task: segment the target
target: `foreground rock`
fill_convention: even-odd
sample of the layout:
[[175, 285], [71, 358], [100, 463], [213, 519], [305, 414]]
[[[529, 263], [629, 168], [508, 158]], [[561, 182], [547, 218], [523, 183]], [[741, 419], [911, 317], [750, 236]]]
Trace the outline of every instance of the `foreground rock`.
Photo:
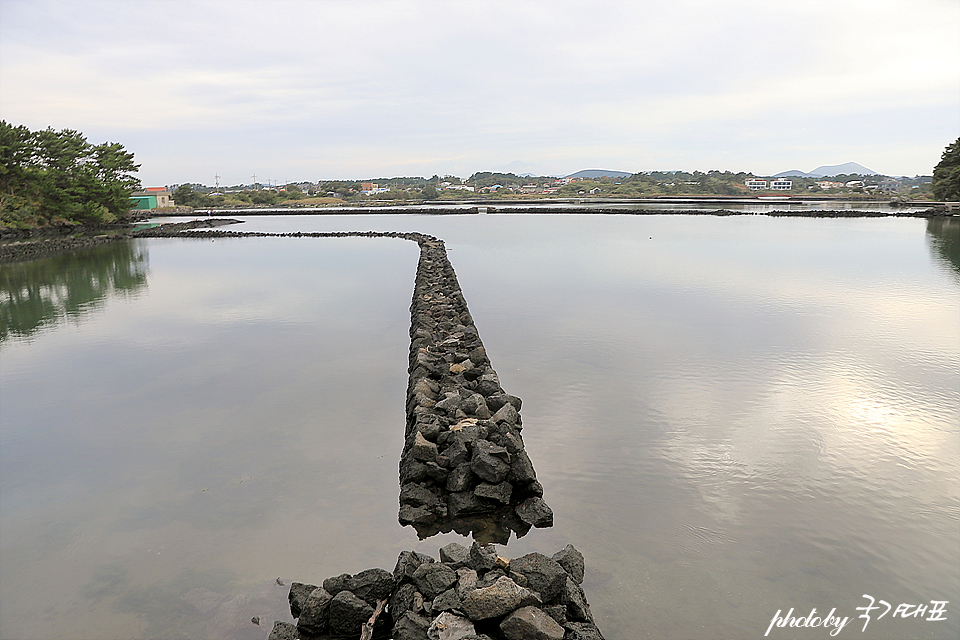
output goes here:
[[[298, 624], [276, 622], [268, 640], [342, 640], [360, 638], [364, 622], [372, 624], [372, 638], [392, 638], [396, 640], [525, 640], [602, 639], [580, 585], [584, 574], [583, 557], [571, 544], [550, 557], [536, 552], [511, 560], [499, 556], [494, 546], [474, 542], [471, 548], [453, 542], [440, 550], [440, 560], [408, 550], [401, 553], [392, 573], [382, 569], [369, 569], [352, 576], [345, 574], [325, 579], [321, 586], [294, 582], [289, 591], [290, 610]], [[378, 604], [384, 611], [375, 615]]]

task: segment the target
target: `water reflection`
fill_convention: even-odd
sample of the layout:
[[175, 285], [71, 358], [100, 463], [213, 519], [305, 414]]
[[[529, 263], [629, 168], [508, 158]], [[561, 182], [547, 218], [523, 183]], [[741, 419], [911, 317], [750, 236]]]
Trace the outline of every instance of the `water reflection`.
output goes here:
[[482, 544], [494, 543], [499, 544], [507, 544], [510, 539], [511, 532], [515, 532], [517, 538], [521, 538], [529, 532], [531, 526], [520, 519], [512, 508], [505, 508], [492, 513], [454, 519], [449, 519], [428, 524], [411, 523], [421, 540], [443, 533], [455, 532], [463, 536], [471, 536]]
[[82, 316], [102, 307], [109, 296], [133, 296], [145, 289], [147, 283], [148, 253], [142, 240], [112, 242], [86, 251], [73, 252], [49, 258], [5, 265], [0, 273], [0, 342], [16, 337], [29, 337], [45, 327], [68, 321], [79, 322]]
[[928, 218], [927, 222], [927, 236], [934, 258], [950, 268], [960, 278], [960, 216]]
[[[524, 441], [556, 514], [556, 525], [510, 541], [505, 557], [575, 544], [588, 559], [584, 590], [609, 640], [761, 637], [776, 610], [830, 611], [856, 617], [864, 593], [896, 603], [947, 600], [960, 591], [958, 409], [960, 403], [960, 302], [957, 280], [931, 259], [933, 236], [920, 219], [835, 220], [735, 217], [486, 215], [482, 216], [259, 217], [246, 222], [266, 231], [409, 230], [441, 236], [503, 387], [524, 398]], [[391, 566], [404, 548], [435, 555], [438, 545], [465, 541], [453, 532], [422, 541], [397, 523], [397, 453], [403, 445], [410, 293], [417, 246], [396, 240], [246, 238], [206, 240], [150, 239], [150, 287], [132, 304], [110, 304], [80, 322], [5, 343], [0, 366], [0, 638], [246, 637], [270, 632], [250, 621], [282, 619], [287, 589], [274, 584]], [[957, 616], [939, 623], [886, 616], [858, 638], [958, 638]], [[823, 630], [781, 629], [770, 638], [826, 638]]]

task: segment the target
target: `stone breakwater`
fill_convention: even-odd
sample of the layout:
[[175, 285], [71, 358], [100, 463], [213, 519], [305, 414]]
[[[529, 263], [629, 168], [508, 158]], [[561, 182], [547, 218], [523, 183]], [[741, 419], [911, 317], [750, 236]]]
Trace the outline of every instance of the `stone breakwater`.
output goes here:
[[[88, 237], [63, 237], [47, 238], [39, 240], [24, 241], [0, 244], [0, 264], [19, 262], [49, 257], [73, 251], [94, 247], [113, 242], [120, 238], [114, 235], [100, 235]], [[128, 235], [123, 233], [122, 238], [127, 239]]]
[[494, 545], [475, 543], [469, 548], [454, 542], [440, 549], [438, 562], [433, 557], [411, 551], [402, 551], [392, 572], [378, 568], [328, 578], [319, 585], [292, 583], [289, 593], [290, 609], [298, 624], [276, 622], [267, 640], [318, 640], [365, 637], [407, 640], [603, 640], [581, 586], [585, 569], [583, 556], [571, 544], [550, 557], [534, 552], [512, 560], [499, 556]]
[[50, 257], [61, 254], [90, 248], [117, 241], [143, 237], [183, 237], [185, 231], [201, 228], [211, 228], [224, 225], [240, 223], [242, 221], [227, 219], [207, 219], [180, 223], [170, 223], [144, 229], [132, 229], [130, 224], [101, 225], [94, 227], [85, 227], [81, 229], [84, 233], [78, 235], [73, 227], [49, 229], [39, 229], [30, 231], [6, 230], [0, 235], [0, 239], [13, 239], [13, 242], [0, 243], [0, 264], [25, 261]]
[[479, 540], [506, 542], [512, 529], [521, 537], [532, 527], [548, 527], [553, 525], [553, 513], [542, 498], [543, 491], [522, 441], [521, 399], [504, 391], [486, 353], [441, 240], [431, 239], [420, 242], [421, 251], [411, 309], [409, 372], [405, 442], [400, 464], [400, 523], [414, 526], [421, 538], [452, 529], [462, 534], [473, 533]]

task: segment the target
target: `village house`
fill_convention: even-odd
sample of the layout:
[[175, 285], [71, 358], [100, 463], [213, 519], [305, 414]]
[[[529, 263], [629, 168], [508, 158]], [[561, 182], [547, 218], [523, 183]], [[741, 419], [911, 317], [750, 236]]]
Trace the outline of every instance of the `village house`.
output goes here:
[[131, 209], [143, 210], [174, 206], [171, 192], [164, 187], [147, 187], [142, 191], [134, 192], [131, 196]]
[[880, 182], [878, 186], [879, 190], [884, 191], [896, 191], [900, 189], [902, 185], [900, 181], [894, 178], [890, 177], [885, 177]]
[[[752, 191], [759, 191], [768, 189], [773, 190], [788, 191], [792, 189], [792, 181], [785, 178], [772, 178], [769, 183], [769, 188], [767, 179], [754, 178], [750, 178], [744, 181], [745, 186]], [[700, 184], [695, 182], [693, 183], [683, 183], [686, 184]]]
[[386, 188], [381, 188], [378, 183], [369, 183], [362, 183], [360, 193], [364, 195], [370, 195], [387, 192], [390, 189]]

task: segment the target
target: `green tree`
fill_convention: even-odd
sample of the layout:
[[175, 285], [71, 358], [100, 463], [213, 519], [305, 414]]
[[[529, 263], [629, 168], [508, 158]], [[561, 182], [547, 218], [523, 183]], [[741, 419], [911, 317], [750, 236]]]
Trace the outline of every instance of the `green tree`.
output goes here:
[[281, 195], [281, 199], [290, 200], [298, 200], [306, 198], [306, 196], [300, 187], [296, 185], [285, 185], [285, 191]]
[[262, 190], [260, 191], [256, 191], [251, 194], [251, 202], [260, 205], [272, 205], [276, 203], [276, 193], [268, 190]]
[[0, 121], [0, 223], [13, 226], [39, 226], [57, 222], [110, 222], [125, 216], [131, 208], [130, 196], [141, 184], [133, 175], [139, 167], [134, 161], [134, 156], [117, 143], [90, 144], [80, 132], [68, 129], [57, 131], [51, 128], [33, 133], [23, 125], [14, 127], [5, 121]]
[[195, 190], [191, 184], [182, 184], [174, 192], [172, 196], [174, 203], [179, 206], [200, 207], [210, 207], [216, 204], [216, 199], [205, 193]]
[[940, 201], [960, 201], [960, 137], [958, 139], [946, 147], [933, 173], [932, 186], [934, 197]]
[[173, 192], [172, 197], [173, 201], [179, 206], [195, 206], [198, 194], [189, 184], [182, 184]]

